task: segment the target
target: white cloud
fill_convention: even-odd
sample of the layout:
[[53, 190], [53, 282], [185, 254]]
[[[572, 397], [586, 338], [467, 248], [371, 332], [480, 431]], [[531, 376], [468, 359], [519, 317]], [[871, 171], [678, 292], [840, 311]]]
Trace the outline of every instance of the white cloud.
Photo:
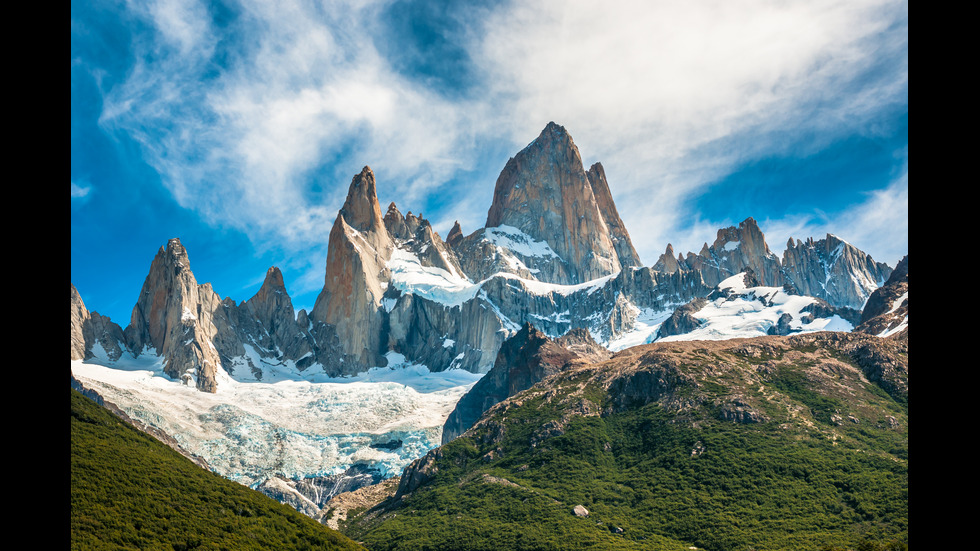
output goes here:
[[418, 200], [468, 162], [453, 149], [479, 109], [455, 104], [393, 72], [372, 44], [377, 9], [385, 2], [328, 2], [324, 3], [243, 1], [231, 28], [216, 28], [201, 5], [183, 0], [160, 0], [144, 8], [131, 6], [158, 34], [136, 36], [133, 45], [137, 60], [125, 82], [106, 94], [101, 122], [107, 129], [123, 132], [141, 142], [145, 156], [181, 205], [199, 213], [208, 222], [245, 231], [260, 251], [269, 247], [308, 253], [312, 273], [321, 273], [327, 237], [352, 175], [368, 164], [376, 171], [382, 192], [406, 201]]
[[[586, 159], [602, 160], [621, 213], [645, 262], [652, 262], [677, 229], [691, 226], [682, 203], [706, 184], [728, 173], [739, 162], [786, 149], [785, 136], [810, 133], [816, 137], [862, 131], [862, 124], [889, 103], [907, 101], [907, 56], [903, 66], [900, 53], [907, 45], [907, 32], [887, 32], [908, 13], [906, 3], [871, 0], [866, 2], [819, 1], [811, 2], [621, 2], [601, 4], [585, 0], [523, 3], [489, 21], [478, 59], [496, 85], [493, 92], [504, 107], [515, 142], [534, 136], [549, 119], [566, 125]], [[882, 78], [858, 85], [876, 63], [897, 55], [900, 63]]]
[[79, 184], [74, 181], [71, 181], [70, 191], [70, 195], [73, 203], [76, 200], [85, 200], [88, 196], [92, 189], [91, 185], [83, 185]]
[[[258, 246], [309, 251], [312, 273], [321, 275], [326, 237], [353, 174], [370, 164], [378, 176], [379, 194], [404, 210], [427, 210], [449, 187], [473, 184], [452, 179], [478, 161], [481, 146], [504, 137], [520, 149], [552, 119], [569, 128], [587, 162], [602, 160], [620, 211], [645, 262], [652, 263], [670, 240], [679, 252], [713, 239], [715, 221], [695, 220], [683, 205], [689, 198], [745, 160], [785, 148], [783, 133], [809, 133], [817, 137], [867, 130], [861, 125], [890, 102], [907, 102], [907, 3], [882, 0], [781, 2], [625, 2], [555, 1], [507, 4], [467, 31], [476, 89], [454, 99], [396, 72], [374, 46], [375, 35], [398, 41], [377, 26], [386, 1], [269, 2], [243, 0], [227, 29], [214, 22], [202, 4], [186, 0], [158, 0], [129, 7], [156, 31], [134, 38], [136, 61], [124, 82], [106, 93], [102, 124], [136, 138], [178, 202], [216, 224], [244, 230]], [[478, 180], [490, 188], [427, 213], [444, 232], [459, 217], [468, 233], [484, 220], [495, 172]], [[876, 65], [897, 56], [898, 66], [875, 72]]]

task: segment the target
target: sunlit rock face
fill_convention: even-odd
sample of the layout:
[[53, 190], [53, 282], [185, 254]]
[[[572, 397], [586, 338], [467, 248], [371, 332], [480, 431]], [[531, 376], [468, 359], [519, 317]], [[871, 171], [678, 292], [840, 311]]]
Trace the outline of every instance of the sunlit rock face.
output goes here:
[[[565, 128], [552, 122], [548, 124], [539, 136], [507, 163], [496, 182], [493, 202], [488, 213], [486, 228], [506, 227], [515, 228], [535, 241], [546, 243], [564, 265], [564, 270], [551, 269], [537, 276], [540, 281], [564, 284], [580, 283], [618, 272], [625, 266], [638, 265], [638, 258], [612, 202], [601, 166], [593, 167], [592, 178], [585, 171], [579, 151]], [[529, 269], [537, 268], [532, 260]]]

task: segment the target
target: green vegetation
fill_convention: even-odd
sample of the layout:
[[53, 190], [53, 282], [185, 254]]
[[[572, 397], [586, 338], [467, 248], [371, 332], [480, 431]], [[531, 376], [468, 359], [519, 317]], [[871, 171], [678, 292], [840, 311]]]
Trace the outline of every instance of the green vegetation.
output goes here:
[[130, 426], [72, 389], [71, 397], [71, 549], [172, 549], [176, 550], [301, 549], [363, 549], [344, 536], [259, 493], [200, 468], [168, 447]]
[[[856, 366], [834, 365], [840, 371], [829, 374], [811, 359], [794, 363], [780, 352], [778, 368], [768, 375], [756, 376], [757, 362], [702, 383], [698, 394], [691, 394], [691, 385], [680, 385], [662, 401], [616, 411], [614, 397], [600, 393], [578, 373], [556, 382], [554, 390], [523, 394], [520, 404], [495, 413], [495, 419], [470, 436], [444, 446], [431, 480], [406, 497], [353, 519], [345, 530], [373, 549], [686, 549], [690, 546], [711, 550], [814, 549], [908, 549], [908, 437], [907, 406], [863, 381]], [[770, 417], [756, 423], [736, 423], [718, 418], [719, 403], [731, 394]], [[569, 414], [582, 399], [594, 401], [596, 415]], [[572, 515], [572, 507], [583, 504], [591, 513], [586, 519]], [[688, 374], [700, 367], [683, 363], [677, 369]], [[733, 355], [723, 359], [733, 367], [740, 358]]]

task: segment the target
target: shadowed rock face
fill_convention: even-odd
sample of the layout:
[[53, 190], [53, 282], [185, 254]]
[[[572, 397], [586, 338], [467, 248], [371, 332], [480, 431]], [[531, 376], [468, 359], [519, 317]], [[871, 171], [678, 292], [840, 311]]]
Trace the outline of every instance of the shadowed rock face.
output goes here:
[[[855, 328], [855, 332], [861, 332], [876, 335], [889, 334], [893, 338], [908, 340], [908, 254], [899, 263], [891, 274], [887, 282], [881, 287], [874, 291], [868, 300], [861, 317], [861, 323]], [[899, 329], [904, 322], [905, 328]]]
[[[504, 342], [500, 348], [493, 368], [464, 395], [448, 418], [443, 430], [442, 442], [447, 443], [467, 430], [492, 406], [575, 364], [589, 363], [581, 355], [558, 343], [527, 323], [514, 336]], [[562, 338], [567, 345], [579, 347], [589, 357], [597, 360], [603, 357], [599, 347], [586, 332], [579, 331]]]
[[93, 358], [93, 347], [100, 345], [109, 360], [116, 360], [122, 355], [125, 344], [125, 338], [122, 328], [107, 317], [101, 315], [95, 311], [89, 312], [75, 286], [71, 283], [71, 360], [78, 360]]
[[[486, 227], [510, 226], [518, 229], [535, 240], [547, 243], [566, 265], [565, 274], [554, 274], [548, 282], [566, 284], [583, 282], [617, 272], [624, 266], [637, 265], [638, 259], [612, 203], [601, 167], [594, 168], [594, 184], [584, 169], [579, 151], [564, 128], [552, 122], [542, 132], [539, 137], [509, 161], [497, 179], [493, 202], [488, 212]], [[594, 187], [600, 190], [603, 212], [595, 195]], [[604, 218], [604, 214], [609, 214], [613, 230]], [[628, 257], [621, 259], [618, 250], [624, 251]]]
[[836, 306], [844, 306], [861, 310], [869, 296], [887, 279], [892, 269], [883, 263], [876, 262], [867, 254], [832, 234], [827, 234], [826, 238], [816, 241], [810, 238], [803, 242], [790, 239], [783, 257], [783, 268], [787, 282], [794, 286], [799, 293], [823, 299]]
[[623, 222], [619, 216], [618, 211], [613, 200], [602, 164], [598, 162], [592, 165], [587, 173], [587, 177], [590, 183], [597, 205], [605, 221], [622, 267], [642, 266], [639, 256], [632, 244], [629, 234]]
[[264, 347], [272, 352], [278, 349], [284, 359], [298, 360], [297, 367], [304, 370], [313, 360], [313, 347], [309, 337], [298, 323], [292, 303], [285, 287], [281, 271], [276, 267], [269, 267], [262, 286], [254, 296], [242, 304], [242, 308], [247, 309], [249, 314], [261, 324], [263, 330], [269, 337], [270, 342]]

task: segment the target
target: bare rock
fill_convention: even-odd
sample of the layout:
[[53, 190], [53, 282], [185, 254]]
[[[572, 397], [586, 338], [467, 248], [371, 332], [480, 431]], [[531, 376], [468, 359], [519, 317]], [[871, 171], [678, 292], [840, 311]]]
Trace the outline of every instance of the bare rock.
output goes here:
[[844, 306], [860, 310], [874, 290], [887, 280], [892, 270], [886, 264], [875, 261], [867, 254], [832, 234], [827, 234], [826, 238], [816, 241], [811, 238], [804, 241], [790, 239], [783, 255], [782, 267], [788, 281], [801, 294], [820, 298], [835, 306]]
[[770, 327], [767, 332], [768, 335], [777, 335], [784, 336], [788, 335], [792, 332], [791, 323], [793, 319], [792, 315], [788, 313], [783, 313], [778, 320], [776, 324]]
[[677, 335], [690, 332], [698, 328], [702, 323], [694, 315], [707, 304], [706, 298], [695, 298], [688, 303], [674, 311], [670, 317], [662, 323], [658, 331], [658, 339], [673, 335]]
[[566, 334], [556, 339], [556, 344], [576, 354], [584, 360], [590, 363], [594, 363], [604, 361], [610, 358], [612, 354], [609, 350], [594, 340], [591, 334], [587, 329], [581, 328], [574, 328], [569, 330]]
[[385, 317], [381, 309], [381, 301], [390, 276], [387, 267], [394, 245], [384, 224], [377, 197], [375, 178], [369, 166], [352, 179], [347, 198], [330, 233], [324, 287], [317, 299], [310, 317], [312, 322], [326, 327], [313, 328], [320, 351], [317, 355], [328, 372], [336, 375], [357, 373], [370, 367], [387, 365], [383, 354]]
[[499, 351], [493, 368], [462, 397], [444, 425], [442, 442], [447, 443], [460, 435], [476, 423], [481, 416], [494, 405], [532, 386], [536, 383], [577, 363], [588, 363], [577, 354], [563, 347], [532, 326], [527, 322], [517, 334], [504, 342]]
[[151, 349], [164, 358], [164, 370], [169, 376], [182, 379], [188, 384], [193, 381], [199, 390], [215, 392], [217, 388], [217, 373], [221, 365], [220, 357], [212, 342], [217, 330], [212, 321], [214, 312], [222, 302], [208, 283], [199, 286], [192, 272], [186, 250], [178, 238], [170, 239], [165, 249], [161, 247], [153, 261], [125, 333], [129, 348], [135, 355]]
[[599, 209], [607, 226], [622, 268], [643, 266], [639, 256], [632, 244], [630, 237], [624, 223], [620, 218], [613, 199], [611, 193], [602, 164], [597, 162], [587, 171], [587, 176], [590, 183]]
[[125, 338], [122, 328], [108, 318], [93, 311], [89, 312], [75, 286], [71, 283], [71, 327], [70, 336], [72, 360], [84, 360], [99, 355], [110, 361], [118, 360], [123, 355], [125, 344]]
[[907, 340], [908, 336], [908, 256], [906, 255], [898, 264], [886, 283], [872, 293], [861, 315], [860, 323], [854, 331], [883, 336], [890, 336]]
[[447, 236], [446, 242], [451, 248], [456, 249], [464, 238], [459, 222], [457, 220]]
[[[496, 183], [493, 202], [488, 212], [486, 227], [511, 226], [537, 241], [546, 242], [565, 264], [566, 272], [563, 276], [556, 274], [552, 278], [539, 280], [564, 284], [584, 282], [620, 271], [623, 265], [639, 263], [635, 253], [615, 210], [609, 211], [612, 201], [601, 167], [595, 169], [592, 183], [583, 166], [580, 153], [565, 128], [551, 122], [534, 141], [507, 162]], [[612, 233], [595, 196], [594, 185], [603, 194], [602, 198], [616, 230]], [[627, 256], [621, 261], [614, 236]]]

